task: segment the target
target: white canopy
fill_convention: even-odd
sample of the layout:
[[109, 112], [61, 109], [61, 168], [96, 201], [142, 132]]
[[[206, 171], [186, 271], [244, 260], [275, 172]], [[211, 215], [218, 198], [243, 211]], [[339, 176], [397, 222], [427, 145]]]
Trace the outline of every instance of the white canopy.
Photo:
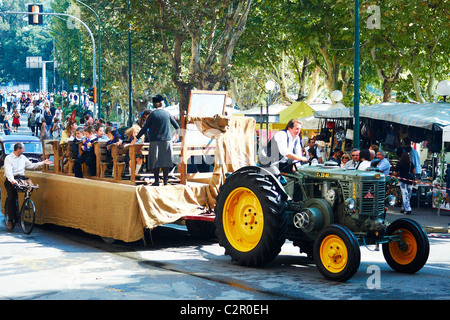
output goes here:
[[450, 103], [426, 103], [418, 104], [396, 103], [383, 103], [375, 105], [360, 107], [360, 117], [382, 120], [395, 123], [422, 128], [430, 130], [435, 129], [441, 129], [450, 124]]

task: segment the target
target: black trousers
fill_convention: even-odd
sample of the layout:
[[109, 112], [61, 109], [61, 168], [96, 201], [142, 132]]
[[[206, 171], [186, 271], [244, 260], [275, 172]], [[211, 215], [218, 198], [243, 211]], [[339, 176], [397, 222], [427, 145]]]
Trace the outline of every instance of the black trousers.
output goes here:
[[82, 178], [83, 178], [82, 165], [84, 163], [86, 163], [89, 169], [89, 172], [91, 176], [95, 176], [96, 174], [96, 159], [95, 155], [93, 151], [89, 151], [91, 152], [83, 152], [81, 156], [77, 159], [74, 161], [74, 165], [73, 169], [74, 171], [75, 177]]
[[[4, 185], [7, 192], [7, 198], [5, 204], [6, 212], [10, 221], [14, 219], [16, 211], [18, 210], [17, 205], [18, 194], [17, 190], [14, 186], [14, 185], [10, 183], [8, 179], [5, 179]], [[30, 179], [24, 176], [14, 176], [15, 180], [19, 179], [24, 180], [28, 180]]]
[[7, 192], [7, 197], [5, 205], [6, 212], [8, 217], [8, 220], [11, 221], [14, 219], [15, 213], [17, 211], [17, 207], [16, 200], [18, 198], [18, 194], [17, 191], [14, 186], [10, 183], [8, 179], [6, 179], [4, 184]]

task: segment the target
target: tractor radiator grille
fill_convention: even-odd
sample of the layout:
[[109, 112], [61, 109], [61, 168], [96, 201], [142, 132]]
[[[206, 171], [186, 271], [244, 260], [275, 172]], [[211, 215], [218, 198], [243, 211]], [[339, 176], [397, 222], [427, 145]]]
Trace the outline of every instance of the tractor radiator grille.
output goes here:
[[362, 184], [362, 188], [361, 203], [362, 203], [361, 210], [361, 215], [378, 215], [384, 213], [385, 201], [385, 185], [384, 180], [382, 183], [366, 182]]

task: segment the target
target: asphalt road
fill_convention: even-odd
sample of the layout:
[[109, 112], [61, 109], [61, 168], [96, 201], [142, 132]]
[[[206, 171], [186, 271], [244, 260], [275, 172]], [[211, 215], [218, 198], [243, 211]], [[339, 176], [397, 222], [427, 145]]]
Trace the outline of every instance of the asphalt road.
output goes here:
[[144, 247], [142, 242], [105, 244], [102, 239], [73, 229], [51, 226], [36, 227], [31, 235], [24, 235], [17, 227], [14, 233], [7, 233], [2, 223], [0, 231], [0, 299], [9, 300], [89, 300], [93, 299], [110, 300], [225, 300], [239, 301], [252, 300], [398, 300], [446, 300], [450, 298], [448, 287], [450, 283], [450, 238], [430, 238], [431, 250], [428, 262], [421, 271], [413, 275], [396, 273], [385, 263], [382, 252], [373, 252], [361, 247], [361, 266], [356, 275], [346, 283], [336, 283], [325, 280], [317, 270], [313, 262], [304, 255], [299, 254], [297, 248], [288, 243], [283, 246], [281, 254], [268, 266], [260, 269], [246, 268], [233, 264], [216, 242], [195, 240], [180, 226], [159, 227], [152, 232], [153, 245]]

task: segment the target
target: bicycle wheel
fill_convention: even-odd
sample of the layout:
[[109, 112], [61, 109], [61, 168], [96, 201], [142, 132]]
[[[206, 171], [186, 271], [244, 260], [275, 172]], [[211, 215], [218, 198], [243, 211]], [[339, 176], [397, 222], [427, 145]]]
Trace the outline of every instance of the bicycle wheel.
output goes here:
[[35, 207], [33, 202], [30, 198], [26, 198], [22, 206], [20, 213], [20, 222], [22, 230], [25, 234], [30, 234], [33, 229], [35, 221]]

